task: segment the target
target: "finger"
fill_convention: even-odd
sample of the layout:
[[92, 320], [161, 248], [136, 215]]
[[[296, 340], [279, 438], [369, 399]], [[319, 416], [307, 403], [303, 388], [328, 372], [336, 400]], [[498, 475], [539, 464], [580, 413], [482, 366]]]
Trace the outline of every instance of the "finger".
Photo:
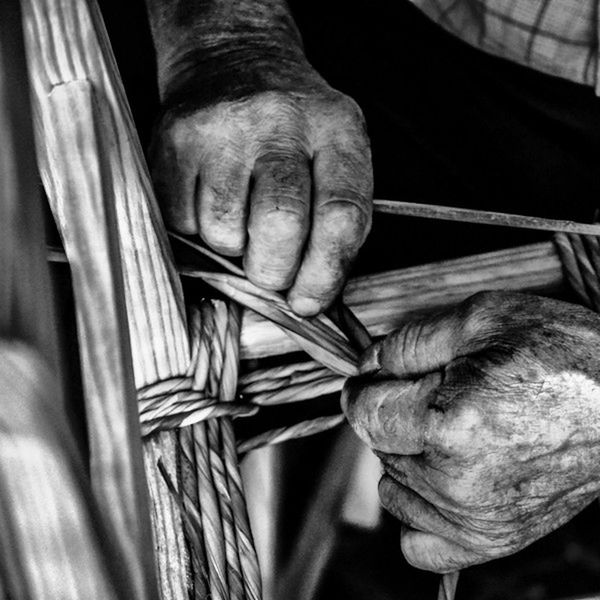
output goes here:
[[[455, 514], [457, 504], [452, 491], [461, 485], [457, 478], [456, 470], [448, 466], [447, 454], [444, 450], [440, 451], [435, 447], [436, 440], [431, 441], [426, 431], [425, 436], [425, 449], [423, 453], [417, 456], [405, 456], [375, 452], [380, 459], [384, 468], [384, 473], [397, 483], [413, 491], [426, 502], [435, 507], [438, 511], [448, 514]], [[431, 416], [437, 416], [434, 411]]]
[[248, 227], [248, 244], [245, 256], [245, 267], [248, 278], [256, 284], [266, 288], [280, 290], [289, 287], [299, 266], [302, 250], [308, 233], [310, 213], [310, 192], [311, 184], [308, 158], [303, 154], [297, 152], [289, 154], [271, 153], [258, 159], [254, 168], [254, 184], [251, 194]]
[[209, 246], [220, 253], [232, 256], [242, 255], [246, 242], [246, 226], [248, 197], [250, 178], [250, 169], [238, 156], [232, 156], [231, 152], [220, 152], [205, 160], [201, 166], [201, 173], [197, 211], [199, 233]]
[[291, 307], [298, 314], [311, 317], [328, 307], [341, 290], [350, 267], [370, 229], [372, 213], [372, 178], [370, 153], [367, 140], [361, 137], [356, 140], [339, 140], [317, 151], [313, 159], [314, 203], [313, 223], [304, 259], [288, 298]]
[[457, 306], [435, 315], [409, 321], [367, 350], [361, 359], [359, 369], [361, 373], [368, 373], [384, 368], [398, 377], [411, 377], [438, 370], [444, 367], [454, 359], [482, 350], [489, 341], [486, 335], [492, 328], [492, 319], [487, 317], [494, 308], [487, 305], [492, 295], [477, 294]]
[[198, 232], [195, 207], [195, 196], [198, 171], [197, 156], [196, 151], [187, 151], [185, 146], [181, 145], [180, 140], [174, 139], [173, 134], [165, 133], [154, 141], [151, 153], [151, 173], [157, 198], [160, 204], [163, 216], [168, 226], [183, 234], [194, 234]]
[[404, 526], [401, 535], [401, 547], [406, 560], [412, 565], [418, 568], [439, 573], [447, 573], [485, 562], [487, 558], [463, 547], [457, 543], [443, 538], [433, 533], [428, 533], [414, 530]]
[[387, 380], [366, 384], [359, 378], [352, 378], [347, 381], [342, 392], [342, 407], [350, 424], [362, 440], [374, 450], [387, 453], [409, 455], [423, 452], [428, 424], [429, 403], [432, 395], [441, 382], [441, 374], [434, 373], [415, 381], [395, 381]]
[[379, 482], [378, 492], [382, 506], [395, 517], [411, 528], [422, 532], [433, 533], [447, 539], [457, 539], [459, 533], [456, 526], [449, 521], [431, 504], [414, 491], [394, 480], [389, 475], [384, 475]]

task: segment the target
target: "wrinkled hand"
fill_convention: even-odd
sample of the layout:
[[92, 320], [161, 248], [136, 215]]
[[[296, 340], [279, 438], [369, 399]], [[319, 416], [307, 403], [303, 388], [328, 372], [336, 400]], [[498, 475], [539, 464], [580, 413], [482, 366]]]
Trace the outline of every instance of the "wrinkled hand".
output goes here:
[[382, 459], [385, 473], [378, 488], [383, 506], [404, 523], [401, 545], [407, 561], [418, 567], [439, 572], [448, 572], [517, 551], [567, 521], [600, 493], [600, 318], [586, 309], [556, 301], [512, 293], [485, 293], [474, 296], [455, 308], [435, 317], [409, 323], [366, 351], [362, 371], [368, 373], [379, 367], [390, 376], [363, 376], [348, 381], [342, 402], [351, 425]]
[[[369, 144], [361, 111], [351, 99], [332, 89], [313, 73], [307, 86], [295, 84], [287, 91], [284, 76], [277, 79], [277, 91], [263, 91], [233, 99], [209, 101], [204, 97], [198, 107], [167, 111], [157, 131], [153, 155], [153, 176], [167, 222], [171, 227], [185, 234], [199, 234], [207, 244], [220, 253], [235, 256], [243, 255], [246, 274], [256, 285], [275, 290], [289, 289], [288, 299], [295, 312], [306, 316], [316, 314], [328, 306], [341, 289], [352, 261], [366, 237], [371, 223], [372, 179]], [[221, 96], [236, 96], [221, 89]]]

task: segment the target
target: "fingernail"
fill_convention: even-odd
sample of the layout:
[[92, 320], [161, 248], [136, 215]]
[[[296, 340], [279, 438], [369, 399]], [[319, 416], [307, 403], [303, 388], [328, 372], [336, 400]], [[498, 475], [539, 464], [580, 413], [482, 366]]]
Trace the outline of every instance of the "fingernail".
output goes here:
[[380, 348], [380, 344], [374, 344], [361, 356], [358, 367], [360, 375], [371, 374], [381, 369], [381, 366], [379, 358]]
[[322, 307], [320, 303], [316, 300], [312, 298], [304, 297], [298, 297], [290, 299], [290, 305], [293, 311], [298, 315], [308, 317], [317, 315], [321, 311]]

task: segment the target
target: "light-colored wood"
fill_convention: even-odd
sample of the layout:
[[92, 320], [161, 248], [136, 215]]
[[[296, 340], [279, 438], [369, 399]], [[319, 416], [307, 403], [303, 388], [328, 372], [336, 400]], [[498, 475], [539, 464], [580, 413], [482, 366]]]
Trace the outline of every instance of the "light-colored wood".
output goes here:
[[125, 600], [132, 597], [127, 573], [114, 551], [91, 494], [83, 463], [76, 452], [67, 421], [58, 400], [54, 374], [50, 373], [38, 354], [21, 342], [0, 340], [0, 483], [0, 564], [2, 568], [2, 586], [10, 598], [17, 600], [80, 600], [85, 598], [103, 600]]
[[[190, 356], [180, 282], [173, 268], [168, 245], [139, 144], [98, 8], [93, 0], [23, 0], [23, 6], [30, 72], [32, 80], [38, 139], [38, 157], [45, 187], [49, 196], [59, 199], [65, 196], [60, 173], [55, 170], [46, 141], [56, 139], [56, 128], [49, 100], [53, 88], [74, 81], [88, 81], [94, 91], [98, 108], [95, 125], [101, 142], [105, 168], [104, 183], [109, 182], [115, 207], [136, 388], [140, 389], [173, 376], [185, 376], [189, 365]], [[157, 468], [159, 458], [173, 480], [177, 481], [178, 434], [173, 432], [155, 434], [144, 442], [144, 454], [150, 497], [159, 584], [164, 600], [187, 600], [188, 558], [179, 510]], [[77, 148], [72, 148], [73, 160], [80, 160]], [[83, 189], [78, 193], [87, 194], [89, 190]]]
[[559, 220], [533, 216], [529, 216], [445, 206], [390, 200], [374, 200], [374, 211], [404, 217], [414, 217], [486, 225], [554, 232], [599, 236], [600, 228], [599, 224], [581, 223], [565, 220]]
[[[547, 242], [404, 269], [356, 278], [348, 282], [343, 299], [373, 336], [383, 335], [394, 329], [406, 318], [457, 303], [478, 291], [507, 289], [546, 294], [558, 293], [563, 284], [563, 273], [561, 264], [552, 242]], [[256, 358], [287, 353], [299, 350], [299, 346], [279, 328], [250, 311], [245, 311], [242, 324], [241, 343], [242, 358]]]
[[116, 534], [127, 568], [135, 583], [135, 598], [158, 598], [155, 573], [147, 487], [143, 464], [139, 418], [131, 354], [114, 205], [111, 201], [110, 181], [105, 181], [104, 150], [96, 133], [95, 115], [98, 111], [90, 81], [77, 80], [55, 86], [46, 99], [49, 113], [55, 126], [53, 139], [45, 144], [55, 177], [60, 181], [61, 193], [50, 198], [54, 213], [59, 216], [60, 227], [70, 263], [74, 290], [89, 435], [91, 480], [97, 500]]
[[0, 548], [1, 596], [21, 600], [100, 598], [106, 600], [131, 598], [133, 590], [127, 570], [91, 494], [87, 471], [79, 454], [65, 412], [60, 381], [60, 363], [48, 269], [45, 258], [45, 240], [36, 169], [19, 1], [9, 0], [0, 4], [0, 171], [0, 403]]

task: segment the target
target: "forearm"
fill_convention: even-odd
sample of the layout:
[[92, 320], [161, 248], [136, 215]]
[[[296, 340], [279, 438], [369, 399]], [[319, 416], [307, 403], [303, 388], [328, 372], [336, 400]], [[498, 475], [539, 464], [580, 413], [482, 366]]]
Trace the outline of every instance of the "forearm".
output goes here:
[[202, 103], [203, 89], [208, 89], [211, 102], [217, 97], [224, 100], [244, 96], [250, 88], [253, 92], [263, 90], [278, 89], [280, 85], [293, 86], [295, 78], [299, 87], [306, 88], [317, 77], [304, 58], [301, 39], [285, 0], [146, 0], [157, 56], [159, 86], [162, 98], [173, 105], [193, 97], [196, 106]]

